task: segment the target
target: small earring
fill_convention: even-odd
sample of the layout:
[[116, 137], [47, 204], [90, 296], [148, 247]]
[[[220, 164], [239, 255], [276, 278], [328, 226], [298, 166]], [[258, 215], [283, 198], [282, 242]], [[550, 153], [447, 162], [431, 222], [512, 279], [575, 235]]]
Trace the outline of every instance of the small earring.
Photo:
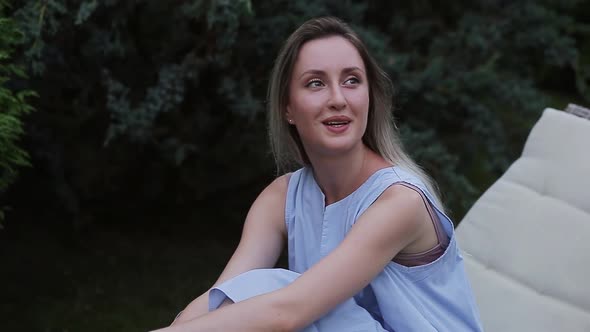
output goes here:
[[293, 124], [293, 120], [292, 119], [288, 119], [289, 124]]

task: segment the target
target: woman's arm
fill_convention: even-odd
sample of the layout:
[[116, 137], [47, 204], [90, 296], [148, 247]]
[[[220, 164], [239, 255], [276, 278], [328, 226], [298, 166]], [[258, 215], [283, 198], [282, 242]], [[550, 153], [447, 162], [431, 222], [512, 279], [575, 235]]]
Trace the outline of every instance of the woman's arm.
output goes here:
[[352, 297], [367, 285], [377, 276], [396, 254], [425, 234], [428, 228], [428, 220], [422, 197], [412, 189], [398, 185], [394, 185], [385, 191], [377, 201], [362, 214], [341, 244], [328, 255], [285, 288], [230, 305], [188, 322], [159, 332], [238, 331], [296, 331], [310, 324], [347, 299]]
[[[290, 173], [275, 179], [258, 197], [252, 205], [247, 215], [239, 245], [213, 287], [235, 276], [253, 269], [274, 267], [285, 244], [286, 234], [285, 218], [284, 213], [287, 187]], [[173, 325], [188, 321], [208, 313], [208, 290], [189, 304], [173, 323]]]

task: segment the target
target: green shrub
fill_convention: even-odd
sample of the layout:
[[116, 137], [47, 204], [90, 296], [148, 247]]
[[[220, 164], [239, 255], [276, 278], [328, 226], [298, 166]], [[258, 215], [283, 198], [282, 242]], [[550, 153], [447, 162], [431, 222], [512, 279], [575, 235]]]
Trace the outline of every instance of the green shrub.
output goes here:
[[[20, 140], [24, 133], [22, 118], [33, 109], [27, 102], [27, 97], [36, 95], [31, 91], [10, 87], [15, 80], [26, 79], [26, 75], [22, 68], [14, 63], [12, 56], [15, 48], [22, 40], [23, 36], [12, 19], [4, 16], [5, 3], [0, 1], [0, 193], [5, 192], [10, 185], [15, 181], [19, 173], [19, 168], [31, 166], [28, 153], [19, 145]], [[0, 209], [0, 226], [5, 217], [4, 212], [7, 207], [3, 205]]]

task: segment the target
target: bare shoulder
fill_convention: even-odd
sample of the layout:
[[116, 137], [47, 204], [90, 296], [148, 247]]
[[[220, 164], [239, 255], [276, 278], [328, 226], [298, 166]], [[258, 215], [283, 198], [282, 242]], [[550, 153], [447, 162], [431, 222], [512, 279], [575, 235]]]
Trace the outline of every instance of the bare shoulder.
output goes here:
[[261, 219], [266, 221], [276, 225], [282, 229], [284, 226], [285, 204], [290, 173], [278, 177], [274, 180], [261, 192], [252, 205], [246, 219], [246, 224], [254, 222], [259, 223]]
[[421, 195], [417, 190], [402, 184], [394, 184], [384, 191], [375, 203], [384, 206], [389, 206], [391, 213], [414, 216], [418, 215], [425, 212], [425, 208], [424, 201]]
[[261, 193], [258, 198], [257, 201], [261, 199], [265, 201], [271, 201], [276, 202], [281, 200], [284, 201], [286, 197], [289, 179], [290, 179], [291, 173], [287, 173], [278, 177], [271, 182]]
[[426, 206], [423, 196], [418, 191], [419, 189], [414, 188], [401, 184], [394, 184], [386, 190], [376, 202], [379, 210], [386, 218], [395, 222], [395, 225], [384, 226], [382, 231], [387, 231], [387, 229], [396, 229], [406, 234], [410, 240], [400, 251], [410, 253], [423, 252], [435, 246], [438, 241], [431, 217]]
[[411, 245], [423, 236], [425, 229], [428, 214], [421, 195], [416, 190], [401, 184], [394, 184], [384, 191], [379, 197], [358, 220], [356, 224], [364, 224], [380, 233], [378, 236], [390, 236], [389, 241], [395, 240], [406, 244], [396, 250], [402, 250]]

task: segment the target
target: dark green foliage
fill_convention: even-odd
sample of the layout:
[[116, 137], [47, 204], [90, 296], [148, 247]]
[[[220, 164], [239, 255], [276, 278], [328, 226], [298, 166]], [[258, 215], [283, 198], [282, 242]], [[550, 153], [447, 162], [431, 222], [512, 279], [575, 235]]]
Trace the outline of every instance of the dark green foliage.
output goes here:
[[136, 214], [165, 215], [170, 208], [189, 209], [195, 202], [215, 194], [226, 195], [233, 190], [267, 182], [272, 176], [273, 167], [266, 142], [265, 113], [266, 88], [272, 63], [285, 37], [307, 18], [323, 15], [337, 15], [352, 24], [396, 83], [395, 113], [409, 151], [435, 178], [452, 212], [458, 217], [489, 184], [518, 156], [530, 127], [546, 106], [564, 107], [554, 100], [589, 102], [590, 51], [587, 1], [456, 1], [451, 4], [424, 0], [411, 2], [198, 0], [177, 2], [161, 1], [100, 1], [30, 0], [12, 11], [26, 37], [20, 58], [35, 76], [31, 88], [40, 92], [39, 111], [31, 117], [28, 140], [34, 161], [43, 171], [32, 174], [28, 181], [43, 181], [46, 187], [37, 194], [54, 197], [47, 207], [60, 212], [75, 225], [122, 218], [128, 224]]
[[[0, 295], [0, 331], [142, 331], [166, 324], [184, 305], [212, 283], [237, 241], [246, 210], [257, 193], [272, 179], [274, 167], [268, 149], [265, 119], [266, 87], [275, 56], [286, 37], [305, 20], [320, 15], [337, 15], [353, 25], [395, 83], [395, 115], [408, 151], [437, 180], [444, 199], [457, 222], [472, 203], [518, 156], [529, 130], [546, 106], [563, 108], [567, 102], [590, 103], [590, 1], [569, 0], [381, 1], [329, 0], [307, 1], [217, 0], [24, 0], [7, 9], [0, 0], [5, 14], [14, 20], [0, 20], [0, 161], [10, 167], [0, 173], [0, 190], [4, 190], [20, 168], [20, 178], [1, 197], [12, 207], [10, 227], [0, 233], [0, 258], [7, 273], [0, 275], [4, 291]], [[26, 102], [30, 90], [40, 92], [32, 101], [37, 111], [23, 116], [31, 109]], [[27, 80], [19, 68], [26, 68]], [[31, 162], [35, 168], [21, 168]]]
[[[511, 3], [481, 1], [462, 5], [456, 12], [451, 8], [442, 9], [426, 3], [411, 5], [406, 8], [391, 8], [390, 27], [391, 44], [395, 50], [391, 56], [390, 71], [396, 79], [398, 88], [398, 118], [416, 132], [411, 139], [415, 141], [417, 136], [429, 137], [421, 148], [410, 141], [416, 156], [437, 178], [452, 207], [460, 213], [473, 202], [474, 194], [478, 194], [517, 157], [531, 125], [550, 102], [542, 89], [546, 87], [555, 88], [548, 80], [569, 80], [563, 75], [572, 69], [579, 54], [576, 43], [577, 32], [588, 28], [569, 15], [575, 6], [560, 9], [537, 2], [522, 1]], [[561, 86], [562, 91], [572, 96], [584, 96], [584, 91], [576, 90], [569, 78], [570, 87]], [[443, 145], [448, 152], [435, 149], [433, 153], [428, 153], [433, 142]], [[385, 13], [387, 9], [375, 7], [373, 13]], [[584, 33], [580, 41], [588, 38], [589, 34]]]
[[[12, 58], [15, 47], [23, 40], [23, 34], [18, 30], [14, 21], [4, 15], [6, 3], [0, 1], [0, 194], [5, 192], [10, 185], [15, 181], [22, 167], [31, 166], [28, 153], [20, 147], [19, 142], [24, 133], [23, 124], [23, 117], [34, 109], [27, 102], [27, 98], [35, 95], [32, 91], [15, 88], [18, 80], [23, 80], [27, 77], [22, 68], [14, 63]], [[7, 206], [0, 206], [0, 229], [5, 218], [4, 211]]]

